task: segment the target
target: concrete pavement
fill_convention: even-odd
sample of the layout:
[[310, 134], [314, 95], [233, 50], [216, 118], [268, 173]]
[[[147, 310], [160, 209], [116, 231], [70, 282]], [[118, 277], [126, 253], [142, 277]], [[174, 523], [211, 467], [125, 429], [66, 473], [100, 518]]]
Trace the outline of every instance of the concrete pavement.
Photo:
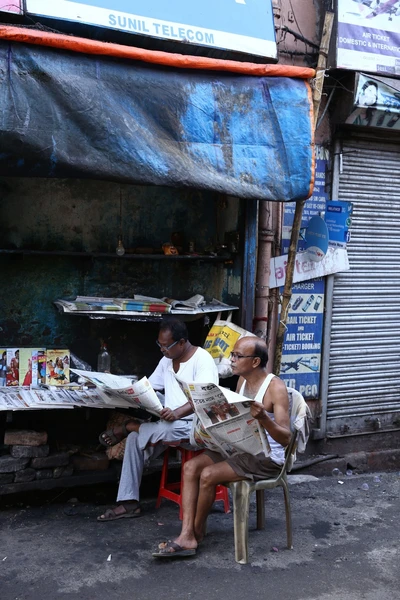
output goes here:
[[[9, 506], [11, 498], [0, 498], [0, 600], [132, 600], [192, 600], [259, 597], [263, 599], [288, 600], [400, 600], [399, 569], [400, 472], [314, 478], [295, 474], [291, 488], [294, 534], [294, 550], [285, 549], [286, 538], [282, 490], [278, 489], [266, 494], [267, 527], [265, 531], [255, 531], [255, 502], [251, 507], [249, 543], [251, 564], [238, 566], [234, 560], [232, 514], [224, 514], [217, 503], [209, 520], [207, 537], [195, 558], [161, 562], [153, 559], [150, 554], [160, 540], [173, 537], [179, 528], [177, 506], [164, 500], [160, 509], [155, 511], [155, 499], [150, 495], [143, 501], [144, 515], [139, 519], [125, 519], [110, 523], [98, 523], [95, 518], [113, 496], [116, 488], [109, 488], [108, 498], [86, 490], [67, 490], [56, 498], [54, 492], [28, 506]], [[67, 502], [76, 495], [79, 502]]]

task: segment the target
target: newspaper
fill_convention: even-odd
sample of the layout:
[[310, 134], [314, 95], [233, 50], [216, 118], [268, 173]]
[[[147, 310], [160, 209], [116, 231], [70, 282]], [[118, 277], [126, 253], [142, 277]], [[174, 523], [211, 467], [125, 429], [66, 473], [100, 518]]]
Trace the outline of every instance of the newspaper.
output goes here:
[[202, 306], [206, 304], [204, 296], [197, 294], [186, 300], [178, 300], [166, 297], [163, 297], [162, 300], [170, 305], [175, 311], [182, 310], [192, 310], [194, 311]]
[[95, 385], [98, 389], [105, 401], [110, 406], [116, 406], [126, 408], [140, 408], [154, 415], [159, 416], [163, 407], [157, 394], [146, 377], [134, 382], [128, 378], [106, 373], [79, 370], [71, 368], [71, 371]]
[[181, 387], [192, 407], [197, 417], [194, 421], [193, 425], [191, 443], [195, 445], [219, 452], [228, 458], [238, 454], [246, 453], [254, 455], [264, 453], [267, 458], [270, 454], [270, 448], [265, 430], [251, 415], [250, 410], [251, 404], [254, 400], [248, 399], [230, 390], [214, 384], [188, 383], [178, 380]]

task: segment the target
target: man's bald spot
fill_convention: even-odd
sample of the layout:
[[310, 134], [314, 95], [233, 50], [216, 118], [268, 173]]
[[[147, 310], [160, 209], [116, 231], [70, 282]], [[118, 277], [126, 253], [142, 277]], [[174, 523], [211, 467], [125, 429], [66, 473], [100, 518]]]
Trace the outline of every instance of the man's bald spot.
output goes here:
[[251, 355], [260, 358], [260, 367], [263, 368], [265, 367], [268, 361], [268, 347], [265, 341], [259, 338], [250, 336], [243, 338], [239, 340], [235, 346], [235, 349], [246, 355]]

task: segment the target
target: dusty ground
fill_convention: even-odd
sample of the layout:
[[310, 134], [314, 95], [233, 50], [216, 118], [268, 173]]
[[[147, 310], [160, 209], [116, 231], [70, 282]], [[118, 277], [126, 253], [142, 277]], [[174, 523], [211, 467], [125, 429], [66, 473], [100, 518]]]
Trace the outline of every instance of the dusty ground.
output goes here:
[[[341, 477], [342, 485], [333, 476], [308, 481], [306, 476], [294, 476], [301, 481], [291, 484], [294, 531], [294, 551], [285, 550], [285, 529], [282, 490], [274, 490], [266, 496], [267, 527], [265, 531], [255, 531], [255, 503], [251, 507], [250, 530], [250, 565], [237, 565], [234, 560], [232, 515], [223, 513], [217, 503], [209, 521], [207, 538], [195, 558], [162, 562], [153, 559], [150, 554], [160, 540], [172, 537], [179, 527], [177, 506], [167, 501], [156, 511], [154, 496], [144, 498], [144, 515], [139, 519], [98, 524], [95, 518], [114, 494], [115, 488], [101, 491], [64, 490], [56, 499], [56, 493], [33, 499], [30, 506], [12, 504], [12, 498], [0, 499], [0, 600], [107, 600], [111, 599], [168, 600], [219, 600], [227, 598], [248, 598], [256, 594], [258, 598], [283, 600], [400, 600], [399, 555], [400, 472]], [[76, 496], [80, 502], [67, 502]], [[366, 482], [369, 490], [361, 489]]]

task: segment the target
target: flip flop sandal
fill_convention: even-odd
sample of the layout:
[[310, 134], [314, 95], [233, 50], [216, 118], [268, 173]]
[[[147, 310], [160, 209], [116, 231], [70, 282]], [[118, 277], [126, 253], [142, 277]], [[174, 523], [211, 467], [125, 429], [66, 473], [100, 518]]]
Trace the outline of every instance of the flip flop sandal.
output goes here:
[[[110, 508], [105, 511], [104, 515], [97, 517], [97, 522], [106, 522], [120, 519], [125, 518], [137, 518], [141, 516], [140, 505], [135, 505], [135, 508], [132, 510], [127, 510], [125, 506], [122, 504], [112, 508]], [[123, 509], [125, 511], [119, 513], [115, 511], [119, 509]]]
[[[126, 426], [129, 421], [121, 425], [123, 431], [122, 436], [118, 436], [114, 433], [114, 429], [110, 429], [102, 432], [98, 438], [100, 443], [107, 448], [109, 448], [115, 445], [120, 442], [128, 436], [130, 432], [128, 432]], [[103, 436], [109, 437], [112, 443], [107, 443]]]
[[174, 558], [192, 556], [196, 555], [197, 551], [197, 548], [188, 549], [184, 548], [175, 542], [168, 540], [162, 548], [159, 547], [158, 552], [151, 553], [154, 558]]

